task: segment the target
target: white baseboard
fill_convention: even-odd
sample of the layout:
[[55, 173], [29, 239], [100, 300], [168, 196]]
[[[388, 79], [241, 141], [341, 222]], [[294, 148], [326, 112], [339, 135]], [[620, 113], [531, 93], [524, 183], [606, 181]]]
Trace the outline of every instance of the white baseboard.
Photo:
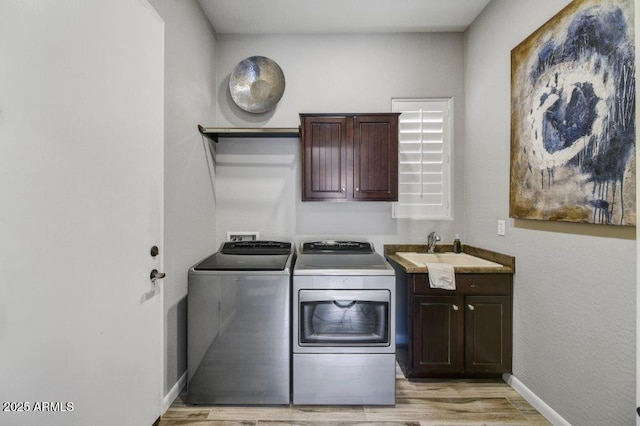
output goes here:
[[169, 408], [173, 402], [178, 396], [186, 384], [187, 380], [187, 371], [181, 376], [177, 382], [171, 389], [168, 394], [164, 397], [162, 405], [162, 413], [164, 414]]
[[555, 426], [570, 426], [572, 425], [568, 422], [519, 380], [511, 374], [505, 373], [503, 375], [503, 380], [508, 384], [526, 400], [544, 417]]

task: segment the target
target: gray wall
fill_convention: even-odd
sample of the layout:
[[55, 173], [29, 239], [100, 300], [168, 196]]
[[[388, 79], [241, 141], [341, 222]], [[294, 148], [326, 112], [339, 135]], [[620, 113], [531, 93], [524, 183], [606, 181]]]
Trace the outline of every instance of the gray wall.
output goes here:
[[[517, 258], [514, 304], [514, 376], [567, 421], [575, 425], [635, 424], [635, 400], [636, 256], [635, 229], [593, 225], [576, 225], [508, 219], [510, 122], [510, 50], [570, 2], [562, 1], [493, 0], [465, 35], [465, 118], [465, 200], [466, 210], [465, 234], [469, 243], [512, 254]], [[507, 219], [506, 237], [496, 236], [497, 219]]]
[[[510, 50], [569, 2], [564, 0], [539, 2], [494, 0], [464, 36], [459, 34], [299, 36], [218, 36], [215, 41], [201, 15], [195, 17], [195, 2], [151, 0], [167, 23], [166, 198], [166, 259], [170, 280], [165, 280], [167, 391], [184, 371], [184, 299], [186, 292], [186, 267], [215, 248], [229, 231], [260, 230], [263, 237], [296, 238], [333, 235], [371, 238], [380, 251], [384, 242], [422, 242], [430, 229], [439, 229], [447, 240], [459, 231], [465, 242], [516, 255], [514, 330], [514, 375], [569, 422], [576, 424], [628, 424], [633, 422], [635, 367], [635, 231], [604, 226], [539, 223], [508, 220]], [[216, 144], [216, 165], [209, 164], [205, 147], [194, 130], [195, 124], [241, 127], [246, 126], [297, 127], [299, 112], [388, 112], [392, 97], [451, 96], [455, 97], [454, 221], [398, 221], [391, 219], [389, 203], [300, 203], [300, 150], [298, 139], [229, 140]], [[284, 96], [275, 111], [254, 116], [237, 109], [228, 96], [228, 75], [239, 60], [252, 55], [269, 56], [281, 65], [288, 81]], [[507, 236], [496, 236], [496, 220], [507, 219]]]
[[163, 282], [164, 299], [165, 379], [163, 395], [167, 394], [186, 371], [186, 314], [187, 268], [215, 250], [215, 194], [213, 190], [214, 172], [208, 146], [197, 130], [198, 123], [211, 123], [214, 118], [214, 102], [216, 95], [214, 58], [215, 50], [215, 39], [213, 31], [197, 0], [149, 0], [165, 22], [165, 164], [164, 269], [167, 275]]
[[[463, 34], [369, 34], [365, 35], [300, 35], [294, 36], [218, 35], [216, 47], [216, 62], [218, 95], [216, 113], [219, 126], [246, 127], [296, 127], [300, 124], [298, 114], [304, 112], [385, 112], [391, 110], [391, 99], [395, 97], [454, 97], [454, 163], [462, 164], [464, 110], [463, 63]], [[355, 237], [371, 239], [380, 252], [384, 242], [424, 242], [430, 229], [440, 231], [444, 240], [451, 241], [454, 233], [463, 233], [464, 202], [462, 189], [455, 193], [453, 209], [455, 217], [454, 221], [412, 221], [391, 219], [391, 203], [301, 203], [300, 198], [300, 141], [295, 139], [227, 140], [216, 145], [217, 239], [224, 240], [227, 231], [260, 230], [262, 237], [272, 238]], [[274, 111], [256, 115], [244, 112], [233, 103], [228, 90], [229, 75], [240, 60], [253, 55], [268, 56], [282, 67], [286, 80], [285, 94]], [[463, 167], [457, 167], [454, 176], [454, 187], [463, 188]]]

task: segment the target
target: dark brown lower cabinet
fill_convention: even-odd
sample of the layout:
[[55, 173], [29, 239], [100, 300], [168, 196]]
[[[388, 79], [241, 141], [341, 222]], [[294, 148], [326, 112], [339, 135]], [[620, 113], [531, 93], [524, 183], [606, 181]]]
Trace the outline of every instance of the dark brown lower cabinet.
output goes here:
[[427, 274], [410, 275], [409, 284], [413, 286], [408, 293], [409, 302], [408, 316], [409, 332], [408, 357], [405, 373], [410, 377], [455, 377], [493, 375], [511, 371], [512, 345], [512, 274], [461, 274], [456, 276], [456, 291], [429, 288]]
[[512, 313], [510, 296], [465, 296], [465, 369], [475, 372], [486, 373], [502, 373], [511, 371], [512, 345]]
[[413, 325], [413, 370], [420, 371], [456, 372], [461, 371], [463, 335], [460, 328], [462, 320], [459, 314], [459, 308], [461, 296], [439, 296], [415, 295], [414, 300], [414, 320], [408, 323]]

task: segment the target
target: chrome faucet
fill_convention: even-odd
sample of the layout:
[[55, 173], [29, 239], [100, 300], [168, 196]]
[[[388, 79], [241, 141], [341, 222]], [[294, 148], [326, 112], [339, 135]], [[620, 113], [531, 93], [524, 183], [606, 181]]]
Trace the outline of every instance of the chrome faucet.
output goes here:
[[428, 247], [427, 252], [430, 253], [434, 253], [436, 243], [440, 241], [441, 239], [440, 235], [435, 232], [431, 232], [428, 236], [427, 243]]

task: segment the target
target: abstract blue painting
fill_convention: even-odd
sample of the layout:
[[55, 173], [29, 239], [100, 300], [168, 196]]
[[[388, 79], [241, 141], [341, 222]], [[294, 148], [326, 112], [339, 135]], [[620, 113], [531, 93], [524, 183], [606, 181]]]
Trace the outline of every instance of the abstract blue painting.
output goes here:
[[511, 51], [511, 138], [510, 217], [516, 218], [632, 226], [636, 225], [635, 123], [635, 70], [634, 13], [632, 0], [575, 0]]

